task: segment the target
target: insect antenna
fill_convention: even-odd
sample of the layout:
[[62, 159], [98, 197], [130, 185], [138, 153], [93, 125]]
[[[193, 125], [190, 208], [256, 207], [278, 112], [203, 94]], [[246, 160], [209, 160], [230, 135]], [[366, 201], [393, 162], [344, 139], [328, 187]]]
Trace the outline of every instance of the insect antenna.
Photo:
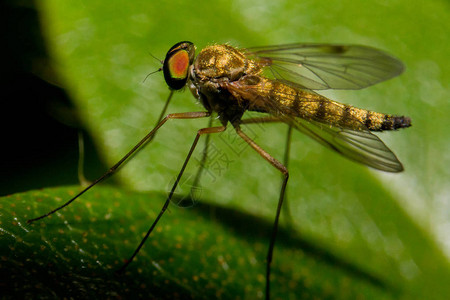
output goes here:
[[164, 60], [162, 60], [153, 55], [151, 52], [148, 52], [149, 55], [156, 60], [162, 64], [164, 63]]
[[[151, 52], [148, 52], [148, 53], [152, 58], [156, 60], [162, 65], [163, 65], [164, 64], [164, 60], [162, 60], [153, 55]], [[152, 72], [147, 75], [146, 76], [143, 81], [143, 84], [149, 76], [155, 73], [162, 71], [163, 66], [162, 68], [162, 66], [157, 70]]]
[[146, 76], [142, 82], [143, 83], [146, 81], [149, 76], [155, 73], [162, 71], [162, 67], [160, 67], [160, 68], [146, 75]]

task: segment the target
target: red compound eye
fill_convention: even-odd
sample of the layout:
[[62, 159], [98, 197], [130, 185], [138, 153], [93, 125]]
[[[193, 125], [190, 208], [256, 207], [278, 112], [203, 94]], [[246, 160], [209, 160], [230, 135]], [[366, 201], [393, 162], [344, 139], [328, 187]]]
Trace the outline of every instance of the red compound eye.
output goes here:
[[164, 77], [167, 84], [171, 89], [176, 90], [182, 89], [185, 86], [189, 76], [189, 67], [193, 62], [195, 53], [195, 49], [194, 45], [190, 42], [185, 41], [175, 44], [168, 52], [164, 61], [163, 67]]
[[187, 52], [183, 50], [180, 50], [171, 57], [170, 58], [168, 63], [169, 69], [170, 74], [172, 78], [180, 79], [184, 79], [187, 75], [187, 73], [189, 65], [189, 56]]

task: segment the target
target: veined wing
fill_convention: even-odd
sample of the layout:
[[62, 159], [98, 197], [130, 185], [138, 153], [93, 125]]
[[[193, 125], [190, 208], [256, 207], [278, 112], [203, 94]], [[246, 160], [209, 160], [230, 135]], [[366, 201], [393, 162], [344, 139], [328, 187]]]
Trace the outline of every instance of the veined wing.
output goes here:
[[[402, 172], [403, 166], [392, 151], [375, 135], [368, 130], [366, 126], [353, 116], [347, 114], [348, 122], [352, 124], [352, 128], [346, 127], [340, 127], [331, 123], [321, 123], [312, 119], [301, 119], [296, 109], [299, 105], [292, 102], [292, 99], [297, 95], [277, 92], [275, 96], [270, 87], [263, 85], [249, 85], [241, 84], [238, 81], [227, 84], [228, 90], [235, 96], [253, 100], [249, 105], [248, 110], [263, 112], [269, 113], [279, 120], [291, 126], [329, 148], [350, 159], [379, 170], [390, 172]], [[334, 102], [327, 104], [333, 106], [332, 110], [340, 115], [344, 115], [345, 106], [340, 106]], [[305, 98], [301, 100], [303, 106], [306, 103], [317, 104], [316, 100], [309, 100]], [[282, 104], [283, 102], [294, 104], [290, 105]]]
[[380, 50], [366, 46], [352, 45], [303, 44], [282, 45], [250, 48], [246, 49], [246, 55], [262, 64], [267, 66], [274, 78], [297, 87], [315, 90], [336, 89], [361, 89], [396, 76], [403, 72], [404, 67], [401, 61]]
[[356, 130], [344, 129], [336, 127], [332, 127], [312, 121], [308, 121], [298, 118], [294, 120], [290, 118], [283, 118], [285, 122], [329, 148], [350, 159], [379, 170], [390, 172], [400, 172], [404, 169], [401, 163], [390, 149], [374, 134], [367, 130]]

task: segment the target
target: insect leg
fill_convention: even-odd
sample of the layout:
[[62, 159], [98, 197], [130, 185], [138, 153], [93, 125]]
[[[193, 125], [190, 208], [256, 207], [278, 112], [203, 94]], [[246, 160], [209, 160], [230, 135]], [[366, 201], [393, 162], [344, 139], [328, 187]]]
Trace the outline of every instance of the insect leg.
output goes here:
[[43, 215], [33, 219], [28, 220], [27, 223], [31, 223], [46, 217], [56, 212], [65, 207], [71, 203], [87, 191], [98, 183], [102, 181], [106, 178], [110, 176], [132, 155], [147, 142], [151, 139], [154, 134], [170, 119], [194, 119], [199, 118], [206, 117], [210, 116], [210, 112], [188, 112], [184, 113], [179, 113], [169, 114], [158, 123], [156, 127], [152, 130], [137, 144], [121, 159], [112, 167], [106, 172], [82, 190], [76, 195], [68, 201], [59, 207]]
[[129, 265], [140, 250], [149, 236], [164, 213], [168, 207], [175, 190], [181, 178], [195, 148], [201, 135], [208, 134], [223, 132], [226, 128], [224, 125], [219, 127], [211, 127], [205, 128], [198, 130], [197, 134], [182, 167], [172, 188], [161, 210], [144, 237], [130, 258], [126, 262], [118, 271], [118, 273], [122, 273], [128, 265]]
[[[290, 151], [292, 133], [293, 126], [288, 125], [288, 129], [286, 139], [285, 150], [283, 164], [287, 169], [289, 165]], [[283, 212], [285, 220], [288, 225], [288, 226], [292, 227], [292, 216], [290, 211], [290, 207], [288, 201], [287, 196], [285, 196], [284, 201]], [[284, 180], [284, 176], [282, 176], [282, 185]]]
[[[162, 110], [158, 119], [155, 125], [156, 128], [163, 118], [165, 114], [172, 97], [175, 91], [171, 90], [169, 95]], [[157, 134], [153, 134], [146, 143], [147, 144], [151, 142], [155, 136]]]
[[[250, 118], [241, 120], [241, 124], [247, 125], [251, 124], [266, 123], [285, 122], [277, 117], [271, 116], [266, 117], [262, 117]], [[290, 150], [292, 131], [292, 126], [289, 125], [286, 138], [285, 150], [283, 164], [288, 169], [289, 162]], [[293, 222], [292, 221], [292, 217], [289, 206], [287, 202], [287, 195], [284, 199], [283, 214], [284, 214], [287, 225], [292, 227]], [[282, 175], [282, 183], [284, 180], [284, 175]]]
[[[208, 150], [210, 142], [210, 135], [207, 135], [205, 139], [204, 147], [202, 153], [202, 157], [200, 161], [200, 165], [199, 165], [192, 187], [190, 193], [192, 199], [195, 200], [195, 191], [199, 189], [200, 187], [200, 181], [206, 161], [207, 157]], [[208, 123], [208, 127], [212, 127], [213, 118], [211, 116]]]
[[281, 163], [264, 150], [258, 145], [250, 138], [240, 129], [239, 125], [234, 125], [237, 133], [242, 139], [246, 142], [267, 161], [276, 168], [283, 174], [284, 178], [282, 185], [278, 202], [276, 214], [271, 236], [267, 255], [266, 270], [266, 299], [270, 299], [270, 266], [272, 261], [273, 253], [278, 227], [280, 214], [289, 175], [288, 169]]
[[[79, 182], [80, 182], [82, 186], [86, 186], [90, 184], [90, 183], [84, 176], [84, 141], [83, 132], [79, 130], [78, 135], [79, 154], [78, 169], [78, 174]], [[156, 128], [163, 118], [174, 93], [174, 91], [170, 91], [170, 93], [158, 118], [156, 122], [155, 126]], [[146, 140], [145, 146], [149, 144], [154, 138], [156, 134], [155, 132], [147, 141]], [[143, 146], [139, 149], [142, 150]]]

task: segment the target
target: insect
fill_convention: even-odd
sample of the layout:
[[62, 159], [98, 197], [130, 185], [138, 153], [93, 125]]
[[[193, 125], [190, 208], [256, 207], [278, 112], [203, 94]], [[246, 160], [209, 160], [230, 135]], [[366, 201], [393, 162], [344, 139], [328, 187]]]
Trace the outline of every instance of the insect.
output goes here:
[[[189, 152], [164, 205], [143, 239], [134, 252], [121, 269], [123, 271], [138, 253], [166, 210], [200, 137], [225, 131], [229, 123], [238, 135], [265, 160], [281, 172], [283, 178], [267, 255], [266, 268], [266, 298], [270, 298], [270, 284], [271, 264], [278, 227], [279, 219], [289, 175], [287, 167], [255, 143], [241, 128], [242, 124], [273, 122], [281, 122], [303, 133], [329, 148], [350, 159], [382, 171], [391, 172], [401, 172], [404, 168], [395, 155], [372, 131], [395, 130], [411, 126], [410, 117], [390, 115], [358, 108], [333, 101], [315, 92], [316, 90], [337, 89], [360, 89], [397, 76], [403, 71], [403, 64], [395, 58], [379, 50], [370, 47], [353, 45], [295, 44], [239, 49], [226, 44], [206, 47], [196, 57], [193, 43], [186, 41], [175, 44], [168, 52], [160, 69], [171, 92], [166, 104], [167, 106], [174, 92], [187, 86], [204, 107], [206, 111], [169, 114], [163, 118], [165, 108], [155, 127], [118, 162], [104, 174], [64, 204], [44, 215], [28, 221], [30, 223], [50, 215], [68, 205], [99, 182], [110, 176], [142, 146], [150, 141], [158, 130], [170, 119], [192, 119], [209, 117], [213, 114], [217, 114], [221, 126], [203, 128], [198, 130]], [[245, 111], [255, 111], [266, 114], [256, 118], [243, 118]]]

